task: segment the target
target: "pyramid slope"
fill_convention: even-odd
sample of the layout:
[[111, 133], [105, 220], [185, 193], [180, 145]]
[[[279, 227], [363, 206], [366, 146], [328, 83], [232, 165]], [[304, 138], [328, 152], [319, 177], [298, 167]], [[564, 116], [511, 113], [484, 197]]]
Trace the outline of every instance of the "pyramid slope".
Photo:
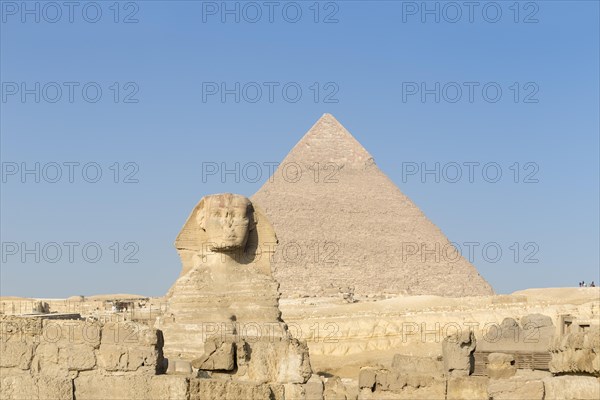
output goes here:
[[453, 296], [493, 295], [492, 287], [480, 276], [475, 267], [462, 257], [454, 253], [447, 238], [396, 186], [390, 179], [377, 168], [371, 156], [333, 116], [325, 114], [294, 147], [274, 174], [251, 199], [264, 210], [274, 226], [279, 242], [272, 265], [274, 276], [280, 284], [283, 296], [331, 294], [352, 286], [356, 294], [395, 293]]

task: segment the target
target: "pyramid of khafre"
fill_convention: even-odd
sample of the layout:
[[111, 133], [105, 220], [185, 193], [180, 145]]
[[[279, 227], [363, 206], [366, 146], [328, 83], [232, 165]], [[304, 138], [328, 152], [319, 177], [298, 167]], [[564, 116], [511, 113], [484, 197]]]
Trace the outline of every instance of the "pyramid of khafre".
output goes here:
[[445, 296], [493, 295], [493, 289], [479, 274], [474, 266], [461, 256], [441, 231], [396, 186], [375, 164], [373, 158], [333, 116], [325, 113], [296, 145], [278, 167], [274, 174], [252, 198], [265, 212], [273, 224], [279, 243], [273, 257], [273, 271], [284, 297], [329, 294], [354, 288], [354, 293], [361, 295], [380, 293], [416, 294], [429, 294]]

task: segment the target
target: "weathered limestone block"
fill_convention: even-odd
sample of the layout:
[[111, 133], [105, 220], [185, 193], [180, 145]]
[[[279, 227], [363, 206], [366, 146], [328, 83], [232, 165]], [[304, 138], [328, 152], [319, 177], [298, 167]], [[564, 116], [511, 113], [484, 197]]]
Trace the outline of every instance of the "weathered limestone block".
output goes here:
[[243, 382], [237, 382], [229, 380], [201, 379], [195, 378], [190, 380], [189, 400], [220, 400], [224, 399], [231, 400], [263, 399], [268, 400], [276, 397], [277, 393], [283, 394], [283, 387], [278, 387], [278, 385], [258, 384]]
[[45, 400], [50, 399], [73, 400], [73, 393], [71, 379], [67, 378], [56, 378], [43, 375], [39, 376], [34, 376], [27, 374], [4, 376], [0, 377], [0, 398], [3, 400]]
[[555, 377], [548, 377], [543, 380], [545, 392], [544, 400], [596, 400], [600, 398], [600, 379], [595, 377], [587, 376], [559, 376]]
[[128, 352], [127, 348], [123, 346], [113, 345], [101, 345], [101, 346], [97, 354], [98, 358], [98, 366], [108, 371], [121, 371], [128, 370]]
[[521, 328], [525, 331], [532, 329], [539, 333], [539, 337], [540, 339], [553, 337], [555, 333], [555, 327], [551, 317], [546, 315], [537, 313], [538, 314], [530, 314], [523, 317], [520, 321]]
[[81, 320], [61, 320], [47, 319], [43, 321], [43, 328], [42, 343], [53, 343], [62, 348], [72, 345], [86, 345], [94, 348], [98, 348], [100, 344], [101, 330], [101, 324], [97, 322], [92, 322]]
[[367, 388], [368, 389], [374, 390], [376, 382], [377, 373], [379, 370], [378, 368], [370, 367], [361, 367], [359, 374], [359, 382], [358, 380], [359, 389]]
[[86, 374], [80, 374], [74, 381], [75, 392], [77, 400], [120, 400], [124, 399], [139, 400], [144, 400], [149, 398], [149, 394], [150, 384], [152, 377], [147, 375], [138, 375], [134, 374], [124, 375], [103, 375], [95, 373], [88, 373]]
[[442, 344], [443, 360], [444, 369], [449, 376], [468, 376], [473, 372], [474, 366], [474, 358], [473, 354], [476, 346], [476, 341], [474, 333], [471, 331], [467, 331], [463, 332], [460, 332], [445, 338]]
[[8, 368], [15, 367], [25, 370], [30, 368], [36, 344], [18, 340], [5, 341], [0, 342], [0, 367]]
[[181, 360], [168, 360], [168, 365], [167, 374], [191, 374], [193, 370], [192, 369], [192, 365], [189, 361]]
[[512, 378], [510, 379], [498, 379], [490, 380], [488, 386], [488, 396], [489, 400], [544, 400], [544, 383], [540, 380], [528, 380]]
[[79, 345], [75, 345], [69, 346], [64, 349], [66, 353], [67, 362], [67, 366], [69, 370], [78, 371], [89, 370], [94, 368], [96, 364], [96, 359], [93, 347], [85, 345]]
[[324, 400], [346, 400], [350, 398], [346, 388], [341, 381], [340, 377], [336, 376], [331, 377], [327, 378], [324, 384], [324, 389], [323, 396]]
[[131, 322], [107, 322], [102, 327], [101, 344], [118, 344], [133, 347], [149, 347], [162, 345], [162, 336], [160, 332], [143, 324]]
[[487, 334], [480, 338], [478, 345], [478, 351], [497, 352], [502, 352], [506, 351], [511, 352], [521, 351], [528, 352], [545, 352], [555, 334], [555, 327], [550, 316], [539, 314], [530, 314], [521, 318], [519, 324], [514, 318], [505, 318], [500, 325], [492, 326], [487, 333]]
[[324, 386], [323, 379], [319, 375], [313, 374], [304, 385], [306, 400], [322, 400], [324, 393]]
[[593, 329], [587, 332], [579, 332], [567, 334], [561, 338], [556, 338], [551, 345], [549, 349], [552, 357], [549, 365], [550, 371], [556, 374], [567, 373], [584, 373], [596, 376], [600, 376], [600, 330]]
[[28, 343], [35, 343], [39, 342], [39, 338], [42, 337], [43, 332], [42, 321], [38, 318], [29, 318], [17, 316], [5, 315], [0, 315], [0, 341], [6, 342], [14, 340], [19, 341], [24, 341]]
[[35, 373], [42, 373], [48, 375], [58, 375], [60, 374], [65, 375], [67, 370], [66, 363], [61, 359], [59, 365], [59, 346], [53, 343], [42, 343], [37, 346], [33, 360], [32, 359], [31, 370]]
[[39, 343], [35, 349], [34, 356], [31, 365], [32, 373], [37, 374], [58, 377], [67, 377], [71, 375], [68, 371], [81, 371], [94, 369], [96, 365], [95, 349], [100, 345], [100, 324], [77, 320], [41, 320], [42, 334], [38, 339]]
[[204, 345], [204, 354], [201, 358], [193, 360], [191, 364], [194, 368], [213, 371], [215, 370], [232, 371], [235, 367], [235, 346], [233, 342], [227, 342], [217, 336], [213, 336], [206, 341]]
[[368, 386], [372, 380], [372, 370], [366, 369], [363, 373], [363, 381], [358, 385], [362, 387], [359, 398], [371, 399], [372, 398], [411, 399], [445, 399], [446, 393], [446, 379], [429, 375], [414, 375], [381, 369], [375, 371], [375, 382], [374, 386]]
[[376, 391], [374, 392], [367, 388], [360, 389], [358, 396], [358, 400], [380, 400], [384, 399], [387, 400], [391, 400], [402, 399], [402, 395], [397, 393], [389, 392], [380, 392]]
[[306, 394], [305, 390], [304, 385], [300, 384], [283, 384], [284, 394], [284, 399], [306, 400]]
[[159, 350], [154, 347], [135, 347], [129, 349], [128, 354], [128, 368], [136, 370], [141, 367], [145, 367], [149, 368], [152, 372], [156, 372], [162, 359], [162, 355]]
[[488, 377], [472, 376], [468, 377], [450, 377], [447, 381], [447, 400], [488, 400], [488, 395], [487, 389], [488, 383]]
[[153, 374], [161, 371], [163, 363], [162, 346], [162, 337], [159, 331], [138, 323], [115, 323], [111, 322], [106, 324], [102, 328], [102, 337], [100, 346], [97, 352], [98, 366], [108, 371], [137, 371], [141, 373]]
[[500, 325], [501, 335], [502, 339], [507, 339], [507, 341], [512, 341], [516, 343], [519, 341], [522, 336], [522, 332], [520, 326], [516, 320], [512, 318], [504, 318]]
[[392, 364], [392, 371], [405, 374], [427, 374], [438, 377], [442, 377], [444, 374], [444, 365], [441, 359], [432, 358], [430, 357], [418, 357], [399, 354], [396, 354], [393, 359]]
[[143, 373], [155, 374], [161, 365], [160, 362], [160, 354], [155, 348], [131, 347], [116, 345], [101, 345], [98, 351], [98, 366], [108, 371], [137, 371]]
[[308, 348], [305, 342], [289, 338], [265, 338], [252, 343], [248, 342], [237, 343], [237, 360], [238, 372], [236, 379], [261, 383], [306, 383], [312, 374], [309, 358]]
[[[237, 342], [225, 341], [217, 337], [213, 337], [205, 343], [206, 355], [192, 362], [192, 366], [199, 369], [201, 377], [210, 377], [216, 378], [229, 371], [236, 371], [222, 377], [247, 382], [253, 382], [258, 384], [267, 383], [279, 383], [304, 384], [310, 377], [312, 372], [308, 355], [308, 348], [305, 342], [301, 342], [292, 338], [279, 338], [275, 337], [258, 339], [251, 341], [241, 340]], [[206, 372], [211, 372], [207, 376]]]
[[124, 399], [145, 400], [149, 399], [156, 400], [189, 400], [189, 378], [181, 376], [157, 375], [156, 376], [133, 374], [117, 375], [103, 375], [89, 372], [80, 374], [74, 381], [75, 392], [77, 400], [120, 400]]
[[148, 399], [157, 400], [189, 400], [189, 378], [180, 376], [157, 375], [150, 378], [150, 383]]
[[35, 379], [30, 375], [22, 375], [2, 376], [0, 382], [0, 398], [4, 400], [29, 400], [38, 399], [39, 392], [35, 383]]
[[74, 399], [72, 380], [68, 377], [53, 377], [41, 375], [36, 377], [36, 383], [39, 393], [39, 400], [48, 399], [52, 399], [69, 400]]
[[505, 379], [514, 376], [516, 372], [515, 359], [512, 354], [500, 353], [492, 353], [488, 355], [487, 372], [488, 376], [492, 379]]

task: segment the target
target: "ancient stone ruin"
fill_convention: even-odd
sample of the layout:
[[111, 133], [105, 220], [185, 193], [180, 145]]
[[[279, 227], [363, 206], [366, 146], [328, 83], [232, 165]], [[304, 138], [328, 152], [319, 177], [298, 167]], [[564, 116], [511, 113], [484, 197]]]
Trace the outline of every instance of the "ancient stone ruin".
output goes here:
[[[0, 298], [0, 399], [120, 400], [124, 399], [181, 400], [221, 399], [328, 400], [407, 399], [478, 400], [593, 400], [600, 398], [600, 290], [596, 288], [531, 289], [507, 295], [495, 295], [473, 266], [462, 258], [438, 259], [430, 250], [450, 242], [376, 167], [371, 157], [331, 115], [324, 115], [297, 145], [273, 177], [252, 199], [232, 193], [207, 195], [194, 207], [174, 243], [182, 264], [180, 275], [164, 297], [151, 298], [138, 295], [77, 296], [67, 299]], [[303, 250], [319, 248], [321, 257], [289, 258], [289, 245]]]
[[[265, 212], [275, 228], [281, 245], [277, 248], [274, 258], [274, 276], [281, 286], [283, 296], [312, 296], [334, 290], [353, 288], [354, 293], [363, 295], [378, 293], [432, 294], [443, 296], [469, 296], [494, 294], [492, 288], [479, 274], [476, 269], [454, 249], [446, 237], [419, 209], [377, 166], [373, 158], [349, 132], [331, 114], [324, 114], [294, 147], [281, 163], [275, 173], [252, 198]], [[298, 248], [303, 252], [301, 256], [285, 253]]]
[[181, 275], [167, 294], [168, 308], [157, 324], [165, 338], [165, 353], [168, 363], [176, 365], [172, 370], [177, 371], [188, 362], [203, 377], [209, 378], [214, 375], [221, 378], [258, 383], [303, 384], [311, 377], [311, 371], [307, 345], [291, 337], [282, 319], [278, 306], [279, 295], [277, 282], [272, 278], [270, 262], [277, 240], [269, 221], [245, 196], [230, 194], [219, 194], [204, 197], [193, 210], [175, 243], [183, 264]]

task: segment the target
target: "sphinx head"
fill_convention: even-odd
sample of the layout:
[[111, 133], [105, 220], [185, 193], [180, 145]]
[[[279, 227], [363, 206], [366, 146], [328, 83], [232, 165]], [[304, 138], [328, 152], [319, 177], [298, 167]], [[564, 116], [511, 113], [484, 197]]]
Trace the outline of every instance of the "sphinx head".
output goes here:
[[242, 250], [245, 248], [249, 233], [255, 227], [254, 212], [251, 201], [246, 197], [239, 195], [227, 193], [214, 195], [205, 196], [201, 201], [196, 216], [196, 220], [200, 227], [207, 233], [210, 251], [227, 252]]

